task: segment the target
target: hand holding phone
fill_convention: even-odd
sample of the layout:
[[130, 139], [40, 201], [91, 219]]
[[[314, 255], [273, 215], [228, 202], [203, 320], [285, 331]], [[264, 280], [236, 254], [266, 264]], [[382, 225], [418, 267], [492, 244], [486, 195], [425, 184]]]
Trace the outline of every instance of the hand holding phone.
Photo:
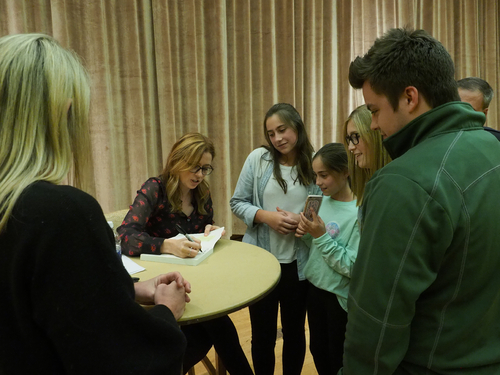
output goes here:
[[304, 215], [308, 220], [312, 221], [311, 208], [318, 216], [319, 209], [321, 205], [322, 200], [322, 196], [320, 195], [309, 195], [305, 203], [304, 212], [303, 210]]

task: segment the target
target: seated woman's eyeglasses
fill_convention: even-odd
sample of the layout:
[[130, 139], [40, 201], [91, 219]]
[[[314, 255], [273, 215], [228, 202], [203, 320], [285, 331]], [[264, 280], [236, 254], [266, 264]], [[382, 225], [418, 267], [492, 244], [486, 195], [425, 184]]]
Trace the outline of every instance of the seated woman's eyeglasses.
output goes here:
[[357, 133], [352, 133], [351, 135], [347, 135], [345, 138], [347, 145], [348, 146], [351, 141], [353, 145], [358, 145], [359, 143], [360, 135]]
[[195, 174], [199, 171], [201, 170], [203, 175], [205, 176], [210, 175], [213, 171], [213, 167], [210, 165], [204, 165], [202, 166], [198, 166], [190, 171], [190, 172]]

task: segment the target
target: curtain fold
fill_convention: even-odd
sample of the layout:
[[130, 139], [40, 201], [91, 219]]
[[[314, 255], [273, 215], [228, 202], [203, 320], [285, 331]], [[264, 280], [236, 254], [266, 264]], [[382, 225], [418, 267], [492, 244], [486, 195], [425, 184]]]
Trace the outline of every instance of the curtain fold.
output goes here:
[[392, 27], [410, 26], [424, 29], [443, 43], [455, 62], [457, 79], [473, 75], [487, 80], [496, 92], [488, 114], [487, 124], [495, 129], [499, 126], [500, 84], [500, 8], [496, 0], [135, 0], [0, 0], [0, 35], [24, 32], [43, 32], [51, 35], [80, 55], [90, 75], [92, 83], [91, 127], [94, 173], [86, 177], [91, 184], [89, 192], [97, 198], [105, 212], [126, 208], [132, 201], [142, 182], [160, 173], [173, 143], [186, 132], [198, 131], [212, 138], [216, 146], [215, 171], [208, 177], [215, 206], [215, 221], [230, 233], [243, 233], [245, 226], [231, 214], [228, 204], [247, 154], [264, 143], [263, 119], [267, 110], [276, 102], [290, 102], [301, 112], [314, 148], [339, 139], [341, 126], [352, 109], [363, 103], [362, 93], [351, 89], [347, 79], [350, 61], [365, 53], [376, 38]]

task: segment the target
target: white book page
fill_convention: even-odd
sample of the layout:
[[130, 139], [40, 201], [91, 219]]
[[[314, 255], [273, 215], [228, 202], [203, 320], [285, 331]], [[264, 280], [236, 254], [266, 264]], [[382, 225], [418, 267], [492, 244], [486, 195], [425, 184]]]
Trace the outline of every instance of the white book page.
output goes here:
[[[202, 233], [189, 234], [190, 237], [199, 239], [201, 241], [202, 251], [204, 252], [213, 249], [218, 240], [220, 239], [224, 230], [224, 226], [220, 228], [212, 231], [206, 236]], [[185, 236], [181, 234], [176, 235], [178, 236], [172, 237], [176, 239], [181, 238], [185, 238]]]

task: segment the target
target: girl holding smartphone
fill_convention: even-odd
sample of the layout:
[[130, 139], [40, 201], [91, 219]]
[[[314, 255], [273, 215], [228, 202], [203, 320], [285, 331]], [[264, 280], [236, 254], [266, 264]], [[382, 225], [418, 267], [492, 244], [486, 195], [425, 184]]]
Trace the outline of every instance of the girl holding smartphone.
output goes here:
[[310, 334], [310, 348], [318, 374], [336, 374], [342, 366], [343, 347], [347, 320], [347, 299], [351, 274], [357, 254], [360, 236], [357, 221], [357, 209], [355, 197], [350, 187], [347, 152], [341, 143], [331, 143], [324, 146], [315, 154], [312, 164], [317, 183], [324, 195], [318, 214], [311, 209], [311, 221], [302, 213], [296, 236], [301, 238], [310, 248], [309, 258], [304, 270], [306, 278], [309, 282], [307, 302], [307, 312]]
[[303, 273], [308, 255], [307, 246], [294, 235], [300, 219], [299, 214], [308, 195], [319, 193], [319, 188], [315, 185], [311, 166], [313, 150], [300, 115], [291, 104], [279, 103], [271, 107], [266, 114], [263, 126], [266, 139], [268, 144], [253, 151], [247, 158], [242, 170], [233, 196], [230, 201], [231, 208], [234, 214], [245, 222], [247, 228], [243, 241], [263, 248], [271, 252], [281, 263], [281, 278], [276, 288], [260, 301], [249, 307], [252, 329], [252, 355], [255, 373], [259, 375], [266, 374], [274, 374], [275, 360], [274, 352], [276, 337], [278, 307], [280, 307], [283, 336], [283, 374], [301, 374], [305, 353], [305, 322], [307, 282]]

